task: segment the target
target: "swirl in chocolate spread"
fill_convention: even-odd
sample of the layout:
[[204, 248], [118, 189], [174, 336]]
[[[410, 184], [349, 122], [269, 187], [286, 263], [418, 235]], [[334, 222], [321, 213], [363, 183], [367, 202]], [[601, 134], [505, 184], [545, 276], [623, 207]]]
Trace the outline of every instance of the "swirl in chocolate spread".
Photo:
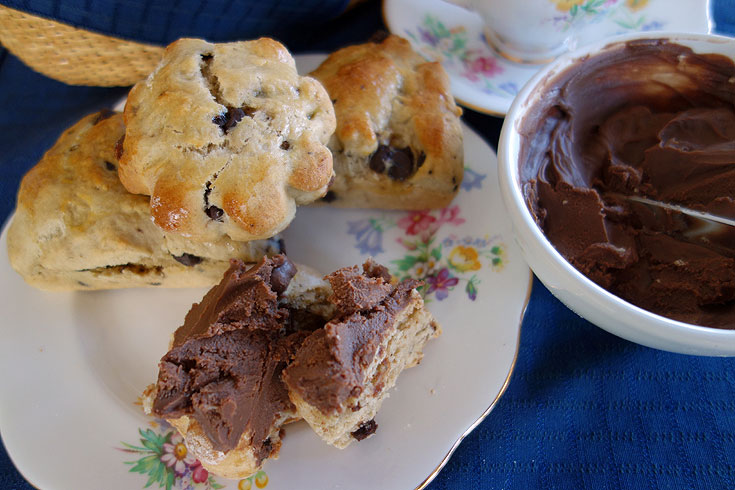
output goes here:
[[625, 195], [637, 195], [735, 218], [735, 65], [731, 59], [715, 54], [698, 54], [684, 46], [663, 40], [643, 40], [608, 46], [604, 51], [581, 60], [546, 82], [538, 99], [518, 127], [522, 140], [519, 168], [526, 203], [549, 240], [566, 259], [596, 283], [637, 306], [681, 321], [719, 328], [735, 328], [735, 228], [723, 226], [707, 229], [676, 212], [655, 212], [649, 207], [627, 201]]

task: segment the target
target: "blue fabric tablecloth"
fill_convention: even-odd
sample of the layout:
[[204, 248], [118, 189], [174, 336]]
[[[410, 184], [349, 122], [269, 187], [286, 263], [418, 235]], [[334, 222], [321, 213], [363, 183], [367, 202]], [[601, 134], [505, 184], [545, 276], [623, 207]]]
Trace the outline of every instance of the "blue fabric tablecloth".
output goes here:
[[[510, 386], [489, 417], [470, 434], [429, 488], [433, 490], [454, 489], [735, 489], [735, 359], [685, 356], [645, 348], [610, 335], [575, 315], [558, 301], [536, 280], [522, 329], [518, 359]], [[85, 114], [118, 100], [127, 90], [71, 87], [37, 75], [0, 47], [0, 222], [11, 213], [20, 179], [62, 131]], [[378, 3], [369, 3], [331, 22], [312, 29], [288, 45], [295, 52], [332, 50], [345, 44], [363, 41], [383, 27]], [[112, 32], [119, 26], [121, 35], [160, 42], [182, 33], [176, 17], [172, 17], [165, 32], [132, 32], [129, 21], [96, 26], [97, 30]], [[495, 146], [503, 120], [466, 110], [464, 119]], [[0, 447], [0, 489], [32, 489], [15, 470], [4, 449]], [[735, 34], [735, 6], [731, 0], [713, 0], [713, 9], [718, 31]], [[327, 12], [322, 19], [333, 16], [345, 2], [290, 2], [290, 5], [323, 5]], [[23, 8], [27, 3], [51, 8], [55, 2], [15, 2], [7, 2]], [[141, 28], [155, 27], [160, 19]], [[86, 21], [81, 15], [68, 20]], [[0, 392], [0, 398], [14, 395]]]

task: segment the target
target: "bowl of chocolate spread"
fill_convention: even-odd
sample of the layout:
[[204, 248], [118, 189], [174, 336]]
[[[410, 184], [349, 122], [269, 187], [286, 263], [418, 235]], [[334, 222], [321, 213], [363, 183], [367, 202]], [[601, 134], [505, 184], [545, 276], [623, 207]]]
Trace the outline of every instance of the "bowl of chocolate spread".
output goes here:
[[540, 280], [565, 304], [585, 318], [612, 333], [641, 344], [670, 351], [702, 355], [735, 355], [735, 227], [642, 203], [634, 198], [658, 201], [731, 219], [735, 218], [735, 39], [709, 35], [653, 33], [615, 38], [566, 55], [539, 72], [519, 93], [505, 120], [499, 144], [499, 175], [501, 192], [524, 256]]

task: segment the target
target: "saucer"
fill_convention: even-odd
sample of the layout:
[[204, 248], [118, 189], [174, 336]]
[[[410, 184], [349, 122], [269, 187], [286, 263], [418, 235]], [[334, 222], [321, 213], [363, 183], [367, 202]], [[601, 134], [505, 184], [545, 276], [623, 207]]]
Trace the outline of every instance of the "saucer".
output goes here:
[[[486, 42], [484, 31], [484, 24], [479, 15], [441, 0], [383, 0], [383, 14], [385, 23], [391, 32], [409, 39], [416, 50], [429, 60], [440, 61], [450, 76], [452, 91], [458, 102], [471, 109], [493, 115], [504, 116], [519, 90], [543, 65], [518, 64], [503, 57]], [[576, 42], [571, 49], [615, 35], [639, 31], [675, 31], [685, 33], [710, 33], [709, 1], [699, 0], [604, 0], [607, 8], [604, 14], [587, 23], [580, 31]], [[578, 16], [603, 0], [568, 0], [569, 10], [560, 12], [557, 21], [561, 29]]]

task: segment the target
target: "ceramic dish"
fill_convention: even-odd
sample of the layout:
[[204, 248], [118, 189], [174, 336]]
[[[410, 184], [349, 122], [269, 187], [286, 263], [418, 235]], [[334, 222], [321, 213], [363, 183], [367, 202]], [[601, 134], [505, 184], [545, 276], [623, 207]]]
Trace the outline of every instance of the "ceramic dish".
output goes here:
[[[408, 38], [416, 50], [428, 59], [440, 61], [450, 75], [453, 94], [460, 103], [474, 110], [500, 116], [506, 114], [519, 89], [542, 67], [513, 63], [500, 55], [485, 42], [482, 20], [479, 15], [441, 0], [384, 0], [383, 13], [385, 22], [391, 32]], [[664, 30], [697, 33], [710, 33], [708, 0], [642, 0], [635, 2], [620, 0], [606, 0], [606, 14], [585, 25], [579, 34], [577, 46], [582, 46], [612, 35], [638, 31]], [[579, 0], [562, 2], [556, 1], [560, 5], [559, 18], [554, 20], [562, 30], [571, 22], [585, 22], [585, 7], [593, 7], [601, 0]]]
[[464, 127], [467, 172], [459, 195], [449, 208], [427, 212], [393, 212], [302, 207], [284, 235], [290, 258], [325, 272], [364, 261], [370, 255], [396, 273], [421, 278], [429, 285], [426, 296], [428, 306], [444, 327], [443, 336], [427, 345], [422, 365], [404, 372], [377, 417], [379, 428], [375, 436], [341, 451], [324, 444], [302, 421], [288, 426], [280, 458], [266, 463], [262, 472], [237, 482], [208, 475], [198, 463], [181, 451], [180, 439], [167, 424], [144, 416], [137, 401], [141, 391], [156, 378], [158, 359], [165, 353], [171, 332], [180, 324], [192, 303], [201, 299], [204, 290], [144, 289], [71, 293], [47, 293], [29, 287], [8, 265], [5, 232], [1, 237], [0, 284], [3, 316], [0, 367], [0, 428], [8, 453], [22, 474], [34, 485], [42, 489], [127, 490], [146, 487], [175, 489], [421, 488], [437, 474], [461, 439], [488, 414], [508, 384], [517, 353], [521, 319], [530, 291], [530, 272], [513, 240], [497, 187], [497, 173], [495, 153], [479, 136]]
[[[666, 318], [637, 307], [606, 291], [578, 271], [559, 254], [536, 224], [526, 205], [520, 186], [518, 160], [521, 140], [517, 130], [522, 119], [541, 93], [540, 88], [555, 75], [586, 56], [595, 54], [614, 41], [603, 41], [561, 57], [534, 76], [520, 92], [505, 120], [499, 141], [499, 178], [502, 196], [512, 222], [516, 238], [527, 261], [535, 273], [551, 292], [575, 312], [604, 329], [621, 337], [643, 345], [674, 352], [701, 355], [735, 355], [735, 330], [724, 330], [693, 325]], [[648, 35], [633, 35], [616, 38], [615, 42], [625, 42], [632, 39], [663, 38], [689, 47], [699, 53], [718, 53], [735, 58], [735, 40], [721, 36], [656, 33]]]

